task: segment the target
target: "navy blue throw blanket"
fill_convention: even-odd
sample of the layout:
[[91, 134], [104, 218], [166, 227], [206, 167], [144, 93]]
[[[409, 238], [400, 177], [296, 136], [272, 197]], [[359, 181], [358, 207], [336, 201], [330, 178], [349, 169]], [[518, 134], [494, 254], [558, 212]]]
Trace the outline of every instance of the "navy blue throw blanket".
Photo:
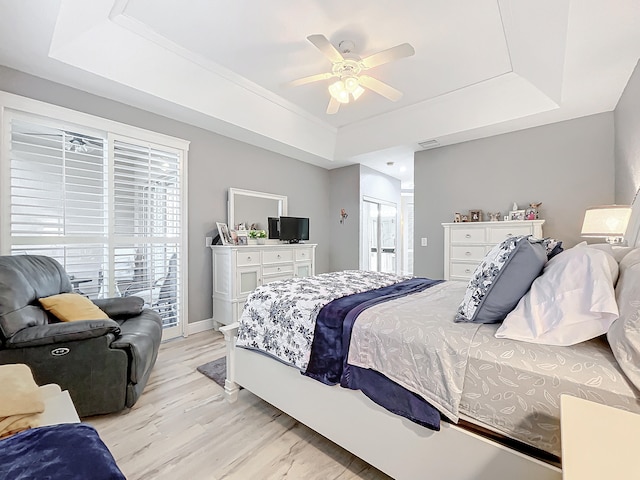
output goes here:
[[0, 478], [13, 480], [54, 479], [77, 480], [126, 480], [110, 452], [93, 427], [82, 423], [74, 423], [40, 427], [23, 431], [0, 441]]
[[317, 317], [309, 363], [305, 375], [329, 385], [340, 383], [343, 387], [361, 391], [376, 403], [395, 413], [433, 430], [440, 430], [440, 413], [421, 397], [397, 384], [378, 372], [353, 366], [347, 364], [348, 350], [353, 326], [358, 315], [368, 307], [397, 298], [422, 291], [443, 281], [420, 278], [413, 278], [393, 285], [336, 299], [323, 307]]

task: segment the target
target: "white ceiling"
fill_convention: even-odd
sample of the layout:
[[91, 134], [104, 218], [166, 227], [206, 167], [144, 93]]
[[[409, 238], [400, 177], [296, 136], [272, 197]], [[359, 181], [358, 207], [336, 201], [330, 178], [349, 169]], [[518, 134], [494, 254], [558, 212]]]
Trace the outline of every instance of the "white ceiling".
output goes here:
[[[435, 139], [442, 145], [613, 110], [640, 56], [640, 3], [636, 0], [397, 0], [393, 2], [364, 0], [251, 1], [173, 0], [0, 0], [0, 64], [162, 114], [331, 169], [357, 161], [402, 179], [405, 187], [412, 179], [413, 153], [420, 149], [418, 142]], [[358, 101], [342, 106], [336, 115], [326, 115], [328, 80], [294, 87], [287, 84], [293, 79], [329, 71], [332, 64], [305, 38], [312, 34], [323, 34], [337, 47], [342, 39], [354, 42], [353, 54], [363, 57], [408, 41], [415, 49], [415, 55], [370, 69], [367, 73], [405, 93], [396, 103], [367, 90]]]

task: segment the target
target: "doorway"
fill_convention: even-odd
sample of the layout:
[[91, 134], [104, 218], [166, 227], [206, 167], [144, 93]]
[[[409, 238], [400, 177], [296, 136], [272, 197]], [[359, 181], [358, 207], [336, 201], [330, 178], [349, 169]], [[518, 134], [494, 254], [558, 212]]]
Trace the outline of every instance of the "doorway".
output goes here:
[[397, 273], [397, 236], [398, 232], [397, 211], [397, 204], [367, 197], [363, 197], [363, 229], [362, 227], [363, 237], [361, 244], [361, 268], [365, 270], [390, 273]]

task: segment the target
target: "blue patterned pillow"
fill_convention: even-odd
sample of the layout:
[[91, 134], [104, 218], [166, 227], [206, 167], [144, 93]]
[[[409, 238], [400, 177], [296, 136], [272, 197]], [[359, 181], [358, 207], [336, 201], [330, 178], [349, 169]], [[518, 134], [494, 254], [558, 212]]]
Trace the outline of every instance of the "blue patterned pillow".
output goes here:
[[525, 295], [533, 282], [540, 274], [547, 260], [546, 250], [543, 241], [530, 236], [514, 236], [506, 239], [491, 250], [476, 269], [467, 287], [463, 301], [459, 307], [455, 318], [455, 322], [495, 323], [503, 320], [510, 311], [514, 309], [521, 297]]

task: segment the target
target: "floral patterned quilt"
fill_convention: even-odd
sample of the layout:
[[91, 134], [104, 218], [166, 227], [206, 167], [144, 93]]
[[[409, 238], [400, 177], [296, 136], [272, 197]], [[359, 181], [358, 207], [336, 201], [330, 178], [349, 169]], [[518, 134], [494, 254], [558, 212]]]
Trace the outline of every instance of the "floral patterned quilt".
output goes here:
[[237, 346], [259, 350], [303, 371], [307, 370], [317, 315], [326, 304], [338, 298], [388, 286], [410, 278], [393, 274], [376, 272], [348, 270], [275, 282], [259, 287], [249, 295], [239, 323]]

